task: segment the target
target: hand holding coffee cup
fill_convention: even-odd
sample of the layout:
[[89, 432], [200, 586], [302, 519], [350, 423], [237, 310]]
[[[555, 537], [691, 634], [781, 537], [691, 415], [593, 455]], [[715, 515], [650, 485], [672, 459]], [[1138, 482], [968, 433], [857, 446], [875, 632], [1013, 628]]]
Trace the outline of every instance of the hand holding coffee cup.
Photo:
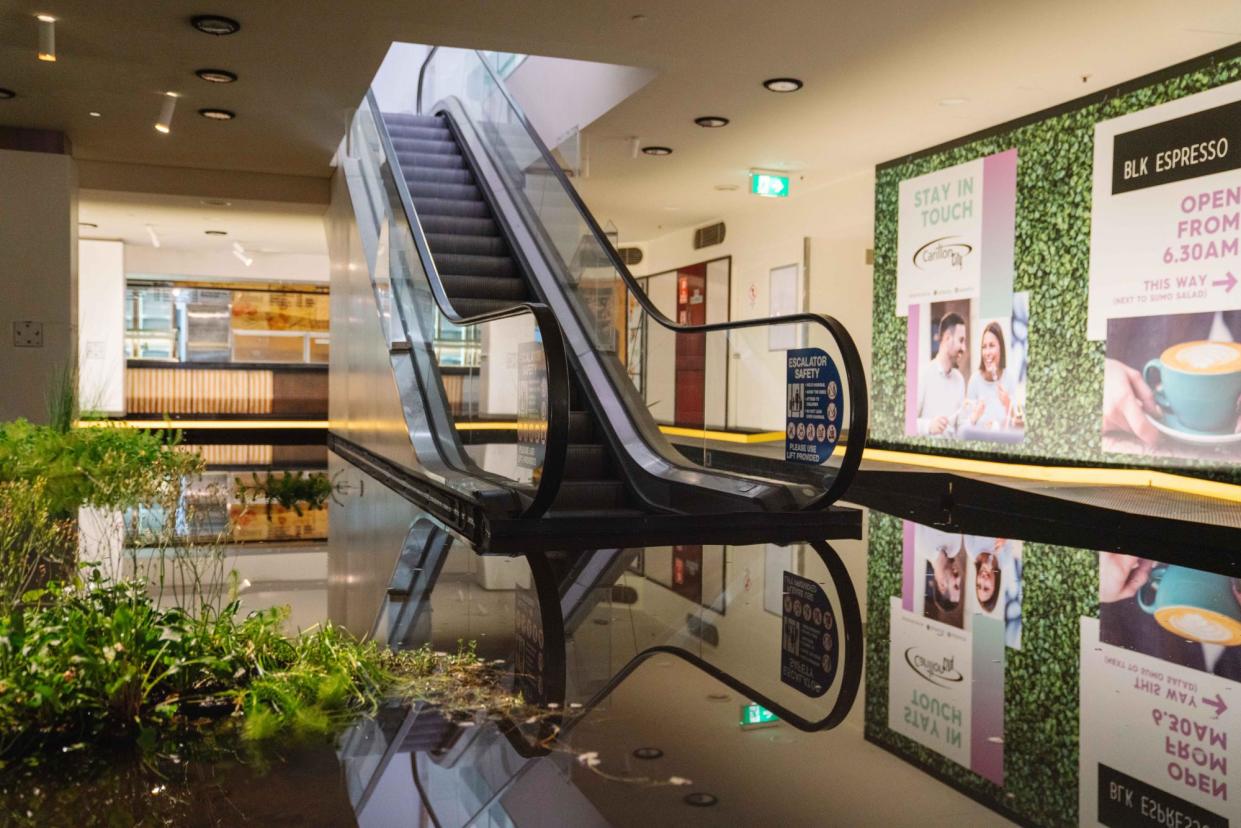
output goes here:
[[1177, 344], [1165, 349], [1158, 359], [1150, 360], [1143, 369], [1143, 379], [1155, 392], [1155, 400], [1164, 411], [1172, 414], [1180, 424], [1192, 430], [1211, 433], [1232, 433], [1238, 428], [1237, 405], [1241, 392], [1241, 344], [1230, 342], [1199, 340]]

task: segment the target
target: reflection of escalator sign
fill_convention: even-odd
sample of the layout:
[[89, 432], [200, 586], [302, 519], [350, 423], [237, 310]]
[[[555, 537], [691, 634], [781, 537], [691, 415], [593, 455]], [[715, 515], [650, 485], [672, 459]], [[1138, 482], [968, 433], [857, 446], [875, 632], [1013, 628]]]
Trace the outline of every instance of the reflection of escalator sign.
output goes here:
[[830, 356], [817, 347], [788, 350], [786, 393], [786, 431], [785, 452], [787, 461], [822, 465], [831, 455], [840, 435], [843, 406], [843, 388], [838, 369]]
[[545, 640], [540, 607], [534, 590], [518, 589], [515, 594], [515, 650], [514, 657], [515, 689], [527, 703], [540, 704], [545, 703]]
[[827, 596], [821, 586], [813, 581], [786, 571], [783, 575], [782, 650], [781, 655], [781, 681], [808, 696], [817, 697], [824, 695], [833, 683], [838, 663], [838, 644], [837, 621]]
[[523, 342], [518, 345], [518, 435], [517, 455], [519, 468], [534, 470], [534, 480], [538, 479], [544, 457], [547, 435], [548, 396], [546, 363], [542, 344], [538, 342]]

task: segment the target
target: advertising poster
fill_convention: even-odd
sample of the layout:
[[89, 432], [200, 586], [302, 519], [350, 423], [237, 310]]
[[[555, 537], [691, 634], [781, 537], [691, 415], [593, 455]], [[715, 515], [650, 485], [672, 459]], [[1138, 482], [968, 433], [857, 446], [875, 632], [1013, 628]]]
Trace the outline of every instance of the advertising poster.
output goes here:
[[1102, 427], [1104, 450], [1130, 454], [1234, 461], [1241, 457], [1241, 431], [1237, 405], [1241, 390], [1241, 181], [1241, 83], [1234, 83], [1095, 125], [1088, 319], [1088, 337], [1106, 342]]
[[1012, 288], [1015, 223], [1017, 151], [1013, 149], [903, 181], [899, 184], [897, 295], [897, 314], [904, 317], [911, 306], [954, 299], [973, 299], [988, 295], [983, 314], [993, 315], [1007, 306]]

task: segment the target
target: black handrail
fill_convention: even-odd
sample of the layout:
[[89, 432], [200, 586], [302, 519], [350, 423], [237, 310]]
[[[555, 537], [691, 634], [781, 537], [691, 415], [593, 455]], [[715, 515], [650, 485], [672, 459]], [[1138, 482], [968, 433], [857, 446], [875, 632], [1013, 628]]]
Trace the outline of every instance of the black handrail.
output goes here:
[[[762, 318], [695, 325], [678, 323], [666, 316], [649, 298], [630, 271], [566, 175], [507, 88], [479, 51], [473, 50], [497, 89], [502, 95], [541, 155], [548, 170], [559, 182], [587, 227], [607, 256], [613, 267], [647, 314], [663, 327], [678, 333], [698, 334], [792, 323], [815, 323], [827, 328], [838, 346], [845, 365], [850, 396], [849, 435], [841, 465], [832, 485], [823, 494], [808, 501], [804, 509], [825, 506], [840, 498], [851, 483], [860, 464], [865, 446], [868, 426], [868, 394], [861, 357], [847, 329], [833, 317], [821, 314], [801, 313]], [[417, 109], [421, 114], [423, 81], [427, 67], [438, 50], [438, 45], [427, 54], [419, 73]]]
[[554, 502], [563, 479], [567, 461], [570, 387], [567, 351], [560, 326], [551, 310], [544, 303], [520, 302], [506, 308], [466, 317], [460, 316], [453, 307], [444, 287], [416, 213], [408, 186], [403, 176], [395, 173], [397, 155], [372, 90], [368, 90], [366, 97], [387, 162], [388, 173], [400, 198], [422, 267], [436, 305], [442, 315], [457, 326], [467, 327], [525, 314], [532, 314], [539, 329], [548, 370], [548, 417], [546, 442], [541, 476], [536, 485], [535, 496], [520, 515], [526, 518], [538, 517], [545, 513]]

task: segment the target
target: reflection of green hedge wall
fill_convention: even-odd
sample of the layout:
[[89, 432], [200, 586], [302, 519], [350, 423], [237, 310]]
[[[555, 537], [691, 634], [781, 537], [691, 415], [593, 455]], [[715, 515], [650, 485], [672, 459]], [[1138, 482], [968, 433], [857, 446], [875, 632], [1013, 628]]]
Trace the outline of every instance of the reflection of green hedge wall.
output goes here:
[[1078, 825], [1079, 618], [1098, 615], [1098, 557], [1094, 551], [1025, 543], [1022, 650], [1006, 650], [1004, 750], [1005, 784], [1002, 788], [888, 728], [890, 598], [901, 594], [903, 539], [901, 519], [871, 511], [869, 528], [866, 663], [865, 731], [867, 738], [927, 767], [961, 789], [1037, 826]]
[[[875, 442], [971, 454], [1002, 454], [1101, 463], [1134, 464], [1134, 456], [1104, 453], [1100, 447], [1104, 344], [1086, 340], [1086, 330], [1094, 124], [1241, 79], [1241, 56], [1205, 62], [1202, 68], [1113, 97], [1098, 99], [1044, 119], [991, 134], [956, 147], [880, 167], [876, 175], [873, 360], [871, 437]], [[898, 182], [1015, 147], [1018, 153], [1014, 291], [1031, 291], [1026, 442], [1014, 446], [975, 442], [952, 442], [904, 435], [907, 330], [905, 317], [896, 317]], [[1241, 473], [1230, 468], [1212, 476], [1241, 479]], [[1202, 461], [1176, 460], [1175, 465], [1202, 465]], [[1166, 462], [1156, 458], [1141, 458], [1148, 463]]]

